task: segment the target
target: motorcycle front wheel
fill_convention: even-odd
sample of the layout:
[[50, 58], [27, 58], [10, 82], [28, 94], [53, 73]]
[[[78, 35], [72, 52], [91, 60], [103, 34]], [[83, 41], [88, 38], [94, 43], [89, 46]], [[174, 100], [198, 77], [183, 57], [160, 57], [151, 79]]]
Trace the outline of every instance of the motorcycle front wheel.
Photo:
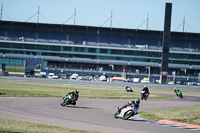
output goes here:
[[114, 118], [118, 118], [119, 113], [117, 111], [114, 115]]
[[67, 105], [69, 105], [69, 100], [67, 100], [63, 102], [62, 105], [63, 107]]
[[131, 110], [128, 111], [124, 113], [126, 114], [123, 115], [123, 119], [126, 120], [130, 118], [130, 117], [134, 115], [134, 112]]

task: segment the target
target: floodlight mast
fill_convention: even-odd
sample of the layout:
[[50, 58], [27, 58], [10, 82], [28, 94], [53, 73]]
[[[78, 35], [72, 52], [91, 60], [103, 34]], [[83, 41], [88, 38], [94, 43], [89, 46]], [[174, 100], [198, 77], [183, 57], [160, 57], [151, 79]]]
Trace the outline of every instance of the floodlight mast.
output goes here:
[[74, 25], [76, 25], [76, 9], [75, 7], [74, 16]]
[[183, 33], [185, 29], [185, 16], [184, 14], [183, 25]]
[[1, 13], [0, 20], [2, 20], [3, 10], [3, 4], [1, 4]]
[[32, 16], [25, 21], [26, 23], [28, 21], [36, 15], [38, 15], [37, 19], [37, 23], [39, 23], [39, 16], [40, 12], [39, 11], [40, 7], [38, 5], [38, 11]]
[[37, 22], [38, 24], [39, 22], [39, 15], [40, 13], [39, 12], [40, 6], [38, 6], [38, 10], [37, 15], [38, 13]]
[[149, 28], [149, 12], [147, 15], [147, 19], [136, 29], [138, 29], [143, 25], [146, 23], [147, 23], [146, 28], [147, 31]]
[[63, 23], [61, 24], [63, 25], [68, 22], [68, 21], [74, 17], [74, 25], [76, 25], [76, 9], [75, 7], [74, 14], [72, 16]]
[[111, 18], [110, 22], [110, 26], [112, 29], [112, 10], [111, 12], [111, 16], [110, 20]]
[[112, 10], [111, 12], [111, 16], [99, 27], [101, 27], [110, 20], [110, 28], [112, 28], [112, 16], [113, 18], [112, 14]]
[[147, 19], [147, 25], [146, 30], [148, 30], [149, 26], [148, 28], [149, 24], [149, 14], [148, 12]]

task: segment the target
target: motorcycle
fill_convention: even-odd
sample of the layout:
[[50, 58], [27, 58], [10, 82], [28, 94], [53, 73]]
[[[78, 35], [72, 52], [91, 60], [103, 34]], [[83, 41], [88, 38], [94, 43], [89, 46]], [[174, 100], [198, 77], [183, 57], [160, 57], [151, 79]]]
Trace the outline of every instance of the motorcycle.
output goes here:
[[133, 92], [132, 88], [129, 87], [124, 89], [128, 92]]
[[74, 100], [71, 93], [69, 96], [69, 94], [64, 97], [63, 98], [63, 99], [60, 105], [64, 107], [65, 106], [71, 104], [76, 105], [72, 103], [75, 103], [73, 102]]
[[183, 96], [182, 92], [178, 89], [173, 92], [178, 96], [178, 97], [183, 98]]
[[149, 94], [145, 93], [145, 91], [141, 91], [141, 100], [145, 99], [146, 101], [147, 99]]
[[126, 120], [133, 116], [137, 114], [138, 110], [139, 109], [132, 105], [126, 105], [128, 106], [122, 109], [121, 110], [120, 112], [119, 107], [116, 113], [114, 114], [114, 118], [121, 118], [125, 120]]

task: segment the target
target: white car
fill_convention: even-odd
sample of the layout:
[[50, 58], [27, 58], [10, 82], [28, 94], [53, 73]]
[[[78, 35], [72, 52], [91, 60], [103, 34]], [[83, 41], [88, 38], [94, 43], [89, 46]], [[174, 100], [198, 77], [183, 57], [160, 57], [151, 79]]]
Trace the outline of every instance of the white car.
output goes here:
[[188, 82], [187, 85], [197, 85], [197, 83], [195, 82]]
[[75, 73], [76, 74], [72, 74], [70, 77], [70, 80], [79, 80], [79, 75]]
[[173, 85], [175, 84], [174, 81], [169, 81], [168, 84]]
[[139, 83], [140, 81], [140, 79], [138, 78], [133, 78], [133, 83]]
[[49, 73], [48, 77], [49, 79], [53, 79], [54, 73]]
[[55, 75], [54, 74], [53, 79], [58, 79], [58, 77], [59, 76]]
[[141, 80], [141, 83], [147, 84], [145, 83], [150, 83], [149, 78], [144, 78]]

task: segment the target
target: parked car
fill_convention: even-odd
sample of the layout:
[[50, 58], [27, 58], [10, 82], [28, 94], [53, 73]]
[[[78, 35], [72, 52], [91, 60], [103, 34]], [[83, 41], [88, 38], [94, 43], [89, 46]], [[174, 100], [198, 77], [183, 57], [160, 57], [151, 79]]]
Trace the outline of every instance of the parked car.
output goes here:
[[103, 81], [107, 81], [107, 79], [105, 75], [101, 75], [99, 78], [99, 80]]
[[58, 79], [58, 77], [59, 76], [55, 75], [54, 74], [53, 79]]
[[168, 84], [173, 85], [176, 83], [173, 81], [169, 81]]
[[197, 82], [188, 82], [187, 85], [197, 85]]
[[79, 76], [76, 72], [74, 75], [73, 73], [70, 77], [70, 80], [79, 80]]
[[53, 73], [49, 73], [48, 78], [51, 79], [58, 79], [58, 76]]
[[46, 72], [40, 72], [40, 78], [47, 78]]
[[49, 79], [53, 79], [54, 73], [49, 73], [48, 76]]
[[132, 82], [133, 80], [133, 83], [139, 83], [140, 82], [140, 78], [133, 78]]
[[58, 78], [61, 79], [66, 79], [66, 77], [67, 79], [66, 74], [62, 73], [58, 73]]
[[149, 78], [144, 78], [141, 80], [141, 83], [147, 84], [145, 83], [150, 83]]

